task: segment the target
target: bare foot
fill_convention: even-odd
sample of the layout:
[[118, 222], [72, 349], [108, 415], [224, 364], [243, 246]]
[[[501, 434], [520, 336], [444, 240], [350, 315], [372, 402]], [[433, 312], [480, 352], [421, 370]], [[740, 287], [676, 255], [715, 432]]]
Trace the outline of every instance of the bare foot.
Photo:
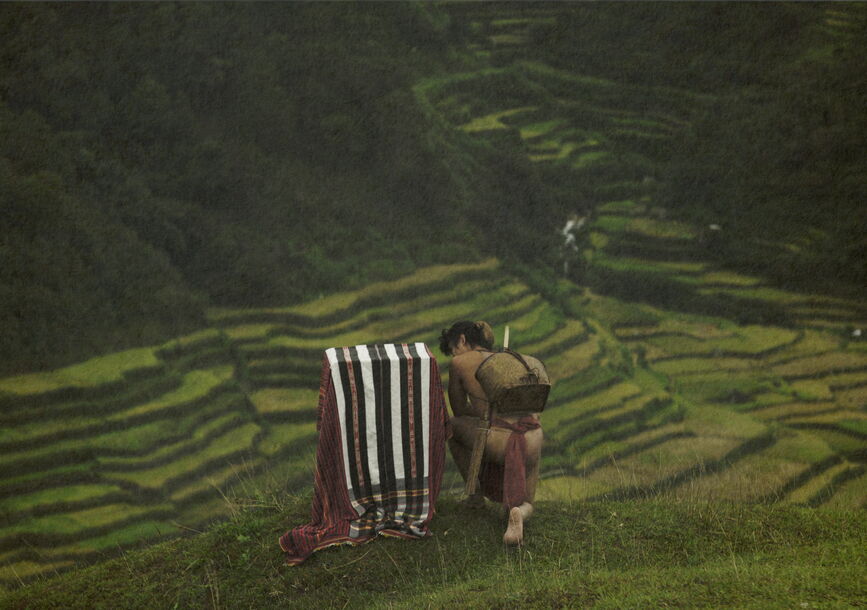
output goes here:
[[474, 494], [464, 499], [461, 503], [464, 507], [471, 509], [480, 509], [485, 507], [485, 500], [483, 495], [479, 494]]
[[515, 546], [523, 546], [523, 514], [519, 507], [513, 507], [509, 512], [509, 517], [507, 530], [504, 534], [503, 539], [504, 544]]

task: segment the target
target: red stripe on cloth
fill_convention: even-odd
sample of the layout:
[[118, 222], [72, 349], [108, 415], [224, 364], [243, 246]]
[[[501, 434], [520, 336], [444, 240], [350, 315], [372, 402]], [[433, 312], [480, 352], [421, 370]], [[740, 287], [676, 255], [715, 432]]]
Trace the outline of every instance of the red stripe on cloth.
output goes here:
[[407, 362], [408, 373], [407, 378], [408, 421], [409, 429], [411, 475], [414, 480], [417, 476], [416, 451], [416, 445], [414, 415], [414, 382], [412, 373], [413, 367], [413, 359], [408, 345], [404, 344], [403, 349]]
[[354, 367], [351, 358], [351, 353], [349, 347], [344, 347], [343, 349], [348, 371], [348, 375], [350, 382], [352, 401], [353, 425], [353, 432], [355, 456], [359, 489], [364, 488], [365, 484], [363, 469], [362, 458], [360, 450], [360, 434], [358, 416], [358, 394], [355, 381]]
[[337, 404], [329, 362], [324, 358], [320, 386], [320, 401], [318, 407], [318, 419], [319, 437], [314, 475], [314, 495], [311, 511], [311, 523], [287, 531], [279, 540], [280, 547], [286, 554], [287, 563], [295, 565], [303, 561], [317, 549], [348, 537], [350, 521], [357, 515], [351, 504], [348, 494], [342, 456], [341, 428], [337, 411]]

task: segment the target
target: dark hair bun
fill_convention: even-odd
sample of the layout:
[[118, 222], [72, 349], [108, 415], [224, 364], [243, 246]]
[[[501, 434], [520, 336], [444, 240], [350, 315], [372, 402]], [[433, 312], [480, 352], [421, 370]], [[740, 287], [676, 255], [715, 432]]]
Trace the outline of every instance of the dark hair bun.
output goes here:
[[472, 321], [461, 321], [454, 324], [448, 329], [444, 329], [440, 336], [439, 346], [443, 354], [451, 356], [453, 348], [459, 340], [462, 334], [470, 346], [475, 347], [480, 347], [486, 349], [493, 349], [494, 338], [493, 331], [489, 324], [484, 321], [470, 322]]

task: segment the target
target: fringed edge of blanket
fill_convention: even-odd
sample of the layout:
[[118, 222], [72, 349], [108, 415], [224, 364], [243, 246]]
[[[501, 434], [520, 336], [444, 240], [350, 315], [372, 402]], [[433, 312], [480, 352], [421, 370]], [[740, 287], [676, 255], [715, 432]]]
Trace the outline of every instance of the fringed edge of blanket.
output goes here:
[[341, 536], [341, 537], [324, 541], [312, 547], [309, 554], [304, 556], [288, 556], [291, 551], [287, 550], [284, 546], [282, 536], [278, 539], [279, 546], [287, 555], [286, 560], [286, 564], [293, 567], [300, 565], [317, 552], [327, 548], [339, 546], [360, 546], [371, 542], [379, 536], [412, 540], [427, 538], [433, 535], [429, 530], [420, 536], [398, 530], [388, 529], [384, 529], [377, 532], [372, 536], [361, 538], [352, 538], [348, 536]]

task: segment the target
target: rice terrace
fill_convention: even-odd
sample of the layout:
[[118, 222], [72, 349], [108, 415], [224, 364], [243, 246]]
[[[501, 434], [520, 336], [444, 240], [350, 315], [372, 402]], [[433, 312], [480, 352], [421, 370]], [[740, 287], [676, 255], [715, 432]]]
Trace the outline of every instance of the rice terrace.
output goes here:
[[[865, 125], [867, 6], [856, 3], [192, 3], [4, 4], [0, 12], [0, 288], [0, 607], [444, 607], [854, 607], [867, 603], [867, 245]], [[324, 550], [302, 567], [283, 566], [277, 536], [308, 519], [317, 445], [317, 406], [323, 350], [360, 344], [425, 342], [436, 356], [447, 388], [449, 360], [435, 349], [441, 330], [457, 320], [481, 320], [546, 365], [553, 387], [541, 420], [545, 435], [536, 511], [523, 549], [503, 551], [494, 510], [468, 513], [459, 505], [464, 483], [449, 456], [431, 539]]]

